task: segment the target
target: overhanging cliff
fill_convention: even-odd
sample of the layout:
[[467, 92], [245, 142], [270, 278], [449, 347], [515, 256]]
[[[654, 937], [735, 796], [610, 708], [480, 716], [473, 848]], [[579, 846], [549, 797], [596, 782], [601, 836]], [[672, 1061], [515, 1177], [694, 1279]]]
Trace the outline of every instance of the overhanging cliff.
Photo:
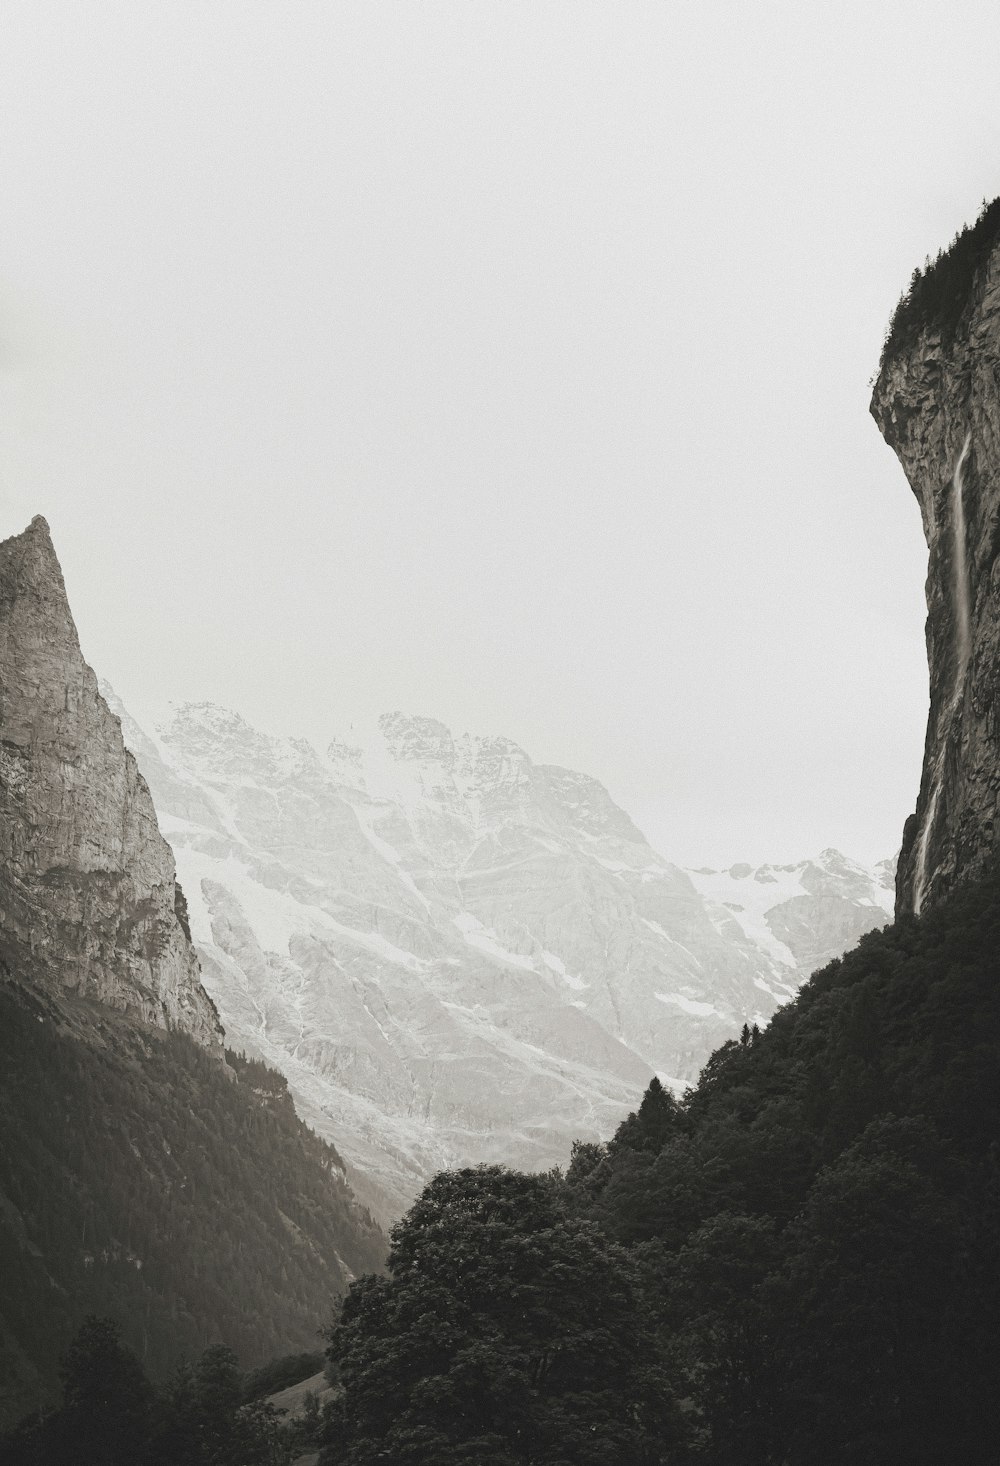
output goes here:
[[930, 685], [930, 708], [917, 809], [906, 823], [897, 875], [897, 913], [921, 913], [959, 882], [982, 874], [996, 850], [1000, 793], [1000, 434], [1000, 211], [995, 203], [923, 272], [917, 272], [891, 326], [871, 405], [872, 414], [903, 467], [918, 502], [929, 552], [926, 632]]

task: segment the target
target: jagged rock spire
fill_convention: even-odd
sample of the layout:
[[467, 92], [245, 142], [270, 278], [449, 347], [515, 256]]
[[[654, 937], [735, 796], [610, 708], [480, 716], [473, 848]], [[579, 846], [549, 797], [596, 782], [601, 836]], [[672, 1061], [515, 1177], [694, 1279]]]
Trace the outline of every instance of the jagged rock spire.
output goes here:
[[47, 523], [38, 515], [23, 533], [0, 543], [0, 938], [8, 974], [58, 991], [71, 990], [132, 1013], [143, 1022], [185, 1029], [203, 1044], [218, 1045], [222, 1036], [215, 1008], [201, 984], [198, 960], [182, 924], [172, 852], [160, 834], [149, 791], [83, 656]]

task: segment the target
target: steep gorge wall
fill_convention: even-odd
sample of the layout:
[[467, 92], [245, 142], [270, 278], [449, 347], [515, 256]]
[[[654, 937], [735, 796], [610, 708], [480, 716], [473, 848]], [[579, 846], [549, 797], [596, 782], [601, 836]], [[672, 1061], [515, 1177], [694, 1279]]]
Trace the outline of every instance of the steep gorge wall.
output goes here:
[[5, 963], [12, 973], [30, 965], [33, 981], [98, 999], [151, 1025], [183, 1029], [204, 1045], [219, 1046], [222, 1035], [215, 1007], [201, 985], [198, 960], [185, 927], [183, 900], [176, 885], [172, 851], [160, 834], [149, 790], [122, 738], [120, 724], [98, 691], [96, 677], [82, 656], [59, 565], [45, 520], [37, 516], [23, 533], [0, 543], [0, 935]]
[[352, 1193], [338, 1152], [301, 1124], [282, 1078], [259, 1064], [232, 1056], [223, 1064], [219, 1016], [203, 987], [170, 849], [160, 834], [148, 787], [83, 657], [46, 523], [38, 517], [24, 533], [0, 544], [0, 1347], [0, 1429], [58, 1395], [58, 1359], [87, 1314], [113, 1314], [153, 1375], [162, 1377], [215, 1341], [236, 1350], [246, 1365], [313, 1346], [328, 1309], [354, 1276], [380, 1268], [386, 1239]]
[[873, 392], [872, 414], [903, 467], [918, 502], [929, 551], [926, 634], [930, 681], [930, 709], [917, 808], [906, 824], [897, 877], [897, 913], [919, 913], [941, 899], [957, 882], [981, 875], [997, 848], [1000, 790], [1000, 358], [1000, 244], [971, 271], [963, 296], [949, 318], [929, 322], [894, 349], [891, 340]]

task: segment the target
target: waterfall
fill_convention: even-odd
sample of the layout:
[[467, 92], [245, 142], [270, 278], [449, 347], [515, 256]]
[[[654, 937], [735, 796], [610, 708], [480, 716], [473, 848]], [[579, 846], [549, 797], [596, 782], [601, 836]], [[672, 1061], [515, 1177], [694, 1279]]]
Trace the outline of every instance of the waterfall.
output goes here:
[[954, 471], [952, 491], [953, 565], [953, 591], [957, 636], [956, 698], [962, 688], [971, 650], [970, 629], [971, 614], [962, 471], [970, 446], [972, 433], [968, 433]]
[[943, 722], [943, 732], [934, 766], [932, 789], [918, 843], [914, 886], [913, 911], [919, 916], [926, 891], [928, 847], [936, 816], [943, 780], [947, 737], [964, 691], [966, 674], [971, 653], [971, 606], [962, 472], [971, 442], [971, 430], [966, 437], [952, 476], [951, 508], [952, 528], [952, 595], [955, 631], [955, 679], [952, 693]]

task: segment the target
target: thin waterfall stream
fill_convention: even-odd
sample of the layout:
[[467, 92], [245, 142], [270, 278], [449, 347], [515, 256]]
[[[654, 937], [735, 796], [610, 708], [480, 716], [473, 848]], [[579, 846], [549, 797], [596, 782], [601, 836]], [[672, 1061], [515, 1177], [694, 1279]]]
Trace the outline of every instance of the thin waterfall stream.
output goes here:
[[[944, 720], [946, 735], [962, 697], [971, 650], [971, 612], [964, 501], [963, 469], [971, 443], [971, 430], [966, 436], [952, 476], [951, 511], [953, 543], [952, 548], [952, 592], [955, 626], [955, 682]], [[932, 792], [918, 842], [913, 904], [914, 914], [919, 916], [926, 892], [928, 844], [935, 822], [943, 781], [947, 736], [941, 739], [934, 769]]]

